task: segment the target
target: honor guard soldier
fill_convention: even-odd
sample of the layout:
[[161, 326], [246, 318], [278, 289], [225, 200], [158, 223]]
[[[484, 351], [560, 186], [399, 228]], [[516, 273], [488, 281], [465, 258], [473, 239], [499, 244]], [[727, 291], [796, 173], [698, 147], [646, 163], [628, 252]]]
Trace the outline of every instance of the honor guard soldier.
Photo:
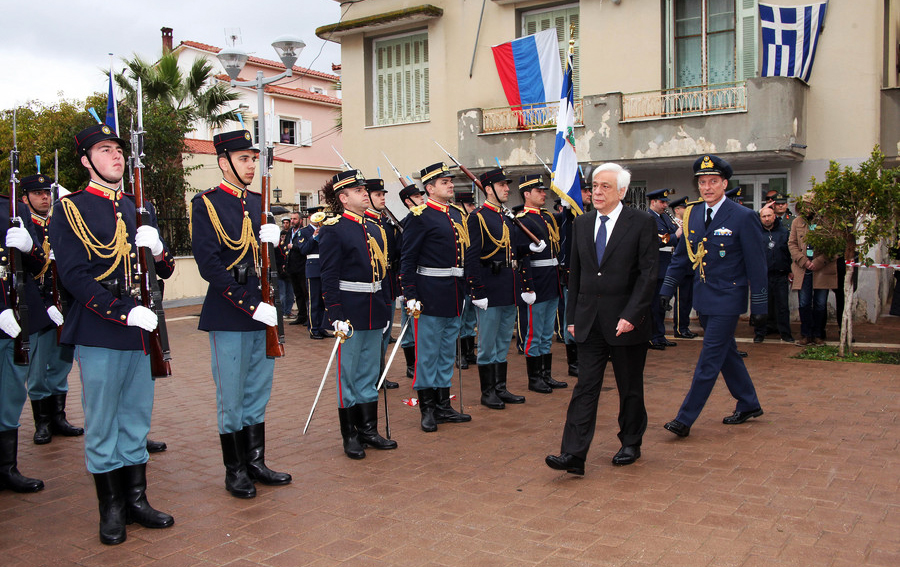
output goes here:
[[661, 189], [645, 194], [648, 201], [648, 211], [656, 222], [659, 241], [659, 256], [658, 277], [655, 296], [651, 306], [653, 322], [653, 331], [649, 348], [655, 350], [663, 350], [667, 347], [674, 347], [678, 344], [668, 340], [665, 335], [665, 317], [666, 311], [661, 305], [658, 299], [660, 290], [674, 250], [673, 246], [678, 228], [665, 211], [668, 205], [670, 189]]
[[[525, 398], [507, 391], [507, 355], [515, 324], [519, 283], [516, 272], [518, 256], [513, 239], [513, 224], [504, 211], [503, 204], [508, 200], [509, 180], [499, 167], [481, 174], [480, 181], [486, 192], [486, 202], [467, 218], [470, 243], [465, 256], [466, 273], [478, 320], [478, 351], [477, 360], [482, 393], [481, 403], [492, 409], [504, 409], [506, 403], [516, 404], [525, 403]], [[533, 304], [536, 296], [530, 288], [521, 292], [522, 299], [529, 305]]]
[[[559, 254], [560, 272], [562, 291], [557, 318], [558, 332], [565, 344], [568, 370], [568, 376], [578, 377], [578, 352], [574, 337], [569, 333], [566, 318], [566, 302], [568, 298], [569, 271], [572, 243], [572, 234], [574, 222], [576, 216], [572, 210], [572, 204], [563, 199], [559, 201], [564, 210], [555, 215], [559, 226], [560, 242]], [[591, 182], [585, 179], [579, 170], [578, 178], [581, 185], [582, 197], [582, 211], [588, 212], [590, 205]]]
[[305, 271], [309, 296], [307, 321], [310, 338], [316, 340], [321, 340], [328, 337], [324, 324], [324, 302], [322, 297], [320, 263], [319, 240], [320, 231], [322, 224], [325, 219], [324, 206], [319, 205], [307, 208], [309, 216], [309, 224], [301, 229], [298, 240], [299, 244], [299, 253], [307, 258]]
[[7, 488], [20, 493], [38, 492], [44, 488], [43, 480], [25, 477], [17, 469], [17, 453], [19, 420], [26, 398], [26, 375], [29, 369], [22, 360], [16, 360], [15, 353], [17, 346], [16, 338], [28, 338], [33, 348], [38, 333], [29, 333], [27, 337], [19, 337], [22, 332], [10, 296], [15, 290], [14, 274], [10, 271], [9, 258], [14, 248], [20, 250], [25, 276], [25, 297], [18, 297], [19, 304], [28, 306], [27, 329], [38, 329], [52, 323], [42, 304], [37, 286], [33, 278], [44, 266], [45, 258], [27, 208], [20, 204], [16, 204], [16, 215], [21, 221], [17, 227], [11, 226], [9, 215], [10, 203], [8, 196], [0, 196], [0, 240], [4, 245], [0, 247], [0, 322], [0, 398], [0, 490]]
[[[560, 230], [556, 220], [551, 214], [542, 208], [546, 201], [547, 188], [543, 182], [543, 175], [524, 175], [520, 180], [518, 189], [524, 201], [524, 209], [516, 216], [532, 233], [548, 244], [541, 252], [528, 255], [525, 260], [528, 265], [533, 283], [532, 288], [536, 296], [534, 303], [529, 305], [522, 301], [518, 303], [519, 334], [522, 340], [526, 363], [529, 389], [541, 393], [550, 393], [552, 389], [568, 387], [568, 383], [555, 380], [551, 375], [552, 361], [551, 349], [561, 293], [559, 272]], [[517, 237], [521, 243], [527, 239], [517, 228]]]
[[138, 205], [149, 209], [151, 222], [136, 229], [137, 205], [132, 196], [118, 189], [125, 169], [124, 142], [107, 125], [99, 124], [81, 131], [74, 137], [81, 164], [89, 170], [91, 181], [85, 189], [65, 196], [54, 204], [50, 235], [60, 281], [73, 298], [63, 329], [61, 343], [73, 344], [81, 375], [85, 426], [86, 467], [94, 476], [100, 508], [100, 542], [111, 545], [126, 541], [125, 524], [135, 522], [147, 528], [167, 528], [174, 524], [172, 516], [152, 508], [146, 498], [147, 435], [150, 428], [154, 391], [149, 352], [145, 350], [158, 323], [157, 313], [139, 303], [138, 247], [150, 249], [158, 276], [166, 279], [174, 272], [174, 260], [159, 237], [152, 205], [146, 202]]
[[63, 322], [63, 315], [54, 302], [54, 277], [51, 262], [49, 231], [52, 180], [44, 175], [38, 174], [23, 178], [21, 186], [24, 193], [22, 200], [28, 206], [39, 244], [45, 252], [45, 263], [37, 278], [43, 304], [34, 306], [35, 310], [46, 311], [52, 321], [42, 328], [28, 327], [37, 336], [31, 342], [30, 363], [27, 376], [28, 394], [31, 401], [35, 423], [34, 443], [39, 444], [50, 443], [53, 434], [68, 436], [81, 436], [84, 432], [83, 428], [72, 426], [66, 419], [65, 411], [68, 388], [67, 377], [72, 367], [74, 351], [72, 345], [58, 344], [57, 329]]
[[[412, 379], [415, 375], [416, 354], [415, 339], [415, 332], [413, 328], [408, 328], [401, 338], [401, 347], [404, 353], [406, 365], [406, 377]], [[426, 199], [423, 193], [415, 184], [411, 184], [404, 187], [400, 190], [399, 195], [404, 205], [410, 210], [415, 207], [424, 203]], [[401, 317], [401, 328], [403, 328], [410, 316], [405, 306], [405, 302], [401, 294], [401, 304], [405, 307], [400, 309]], [[401, 225], [405, 231], [413, 214], [407, 214], [401, 221]], [[403, 240], [402, 233], [398, 243], [398, 247], [402, 252], [403, 248]], [[402, 283], [400, 290], [402, 295]]]
[[714, 155], [705, 155], [694, 161], [693, 169], [696, 183], [703, 202], [690, 205], [684, 215], [684, 237], [679, 243], [667, 272], [660, 294], [660, 302], [668, 303], [679, 283], [687, 273], [693, 272], [695, 304], [704, 330], [703, 343], [690, 388], [675, 419], [665, 424], [666, 429], [681, 437], [686, 437], [705, 404], [720, 372], [737, 403], [735, 413], [722, 419], [724, 424], [739, 424], [763, 414], [753, 383], [737, 349], [734, 334], [740, 315], [747, 311], [748, 290], [750, 299], [751, 325], [765, 324], [768, 308], [767, 287], [767, 270], [761, 225], [757, 214], [725, 197], [727, 184], [734, 171], [728, 162]]
[[[459, 349], [460, 357], [458, 362], [460, 369], [468, 369], [469, 365], [478, 363], [475, 349], [476, 337], [476, 325], [477, 321], [475, 308], [472, 302], [471, 294], [467, 292], [465, 297], [461, 319], [461, 327], [459, 341]], [[469, 190], [455, 192], [454, 202], [462, 207], [468, 216], [477, 208], [473, 192]]]
[[365, 212], [370, 204], [364, 177], [358, 170], [348, 170], [334, 176], [331, 190], [326, 187], [325, 197], [332, 211], [340, 215], [325, 222], [320, 232], [321, 278], [327, 319], [337, 335], [345, 337], [337, 352], [339, 362], [337, 388], [339, 421], [345, 454], [352, 459], [365, 458], [365, 445], [382, 451], [397, 448], [396, 441], [386, 439], [377, 432], [379, 365], [372, 362], [382, 356], [382, 334], [389, 317], [383, 286], [388, 264], [385, 233], [379, 224], [366, 221]]
[[[677, 287], [673, 298], [674, 302], [673, 311], [673, 331], [676, 338], [692, 339], [698, 336], [690, 330], [690, 315], [692, 310], [693, 284], [693, 273], [688, 273]], [[677, 248], [678, 243], [683, 236], [683, 217], [687, 204], [687, 197], [670, 202], [669, 207], [675, 215], [674, 221], [678, 227], [675, 236], [673, 247]]]
[[416, 354], [413, 388], [417, 390], [421, 415], [421, 428], [427, 432], [436, 431], [439, 423], [469, 422], [472, 416], [455, 411], [450, 402], [450, 390], [465, 291], [464, 268], [464, 256], [469, 240], [466, 224], [466, 216], [462, 209], [450, 203], [454, 195], [454, 189], [449, 168], [441, 162], [423, 168], [419, 173], [429, 199], [423, 204], [413, 207], [404, 233], [400, 277], [408, 311], [422, 314], [414, 322]]
[[216, 386], [217, 420], [226, 472], [225, 487], [234, 497], [251, 498], [256, 496], [255, 481], [267, 485], [284, 485], [292, 482], [291, 474], [273, 471], [265, 465], [265, 410], [270, 397], [274, 370], [274, 359], [266, 356], [266, 326], [277, 325], [277, 309], [261, 300], [259, 265], [260, 245], [279, 243], [280, 231], [275, 224], [260, 225], [262, 201], [261, 195], [247, 189], [255, 174], [259, 150], [252, 146], [250, 133], [244, 129], [214, 135], [214, 144], [223, 178], [219, 185], [195, 196], [191, 204], [191, 239], [200, 274], [209, 284], [200, 317], [199, 329], [209, 333], [212, 375]]
[[[399, 267], [399, 253], [398, 242], [399, 230], [385, 213], [386, 203], [386, 192], [383, 179], [367, 179], [365, 183], [371, 205], [364, 211], [366, 222], [372, 223], [384, 231], [386, 240], [387, 268], [382, 287], [388, 313], [388, 322], [384, 329], [381, 362], [381, 370], [383, 371], [384, 359], [391, 337], [395, 300], [399, 294], [399, 283], [397, 274]], [[383, 386], [387, 389], [395, 389], [399, 387], [398, 383], [385, 379]]]

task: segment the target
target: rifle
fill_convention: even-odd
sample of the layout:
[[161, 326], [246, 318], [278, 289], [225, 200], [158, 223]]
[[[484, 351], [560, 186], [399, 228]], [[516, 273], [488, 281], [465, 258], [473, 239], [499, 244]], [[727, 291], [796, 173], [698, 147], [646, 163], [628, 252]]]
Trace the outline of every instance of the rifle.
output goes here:
[[[463, 165], [441, 145], [437, 141], [433, 140], [438, 147], [446, 153], [446, 154], [463, 173], [480, 189], [486, 198], [490, 197], [479, 179], [467, 168]], [[541, 240], [536, 236], [508, 209], [504, 205], [500, 204], [501, 211], [535, 244], [540, 244]]]
[[[260, 283], [263, 302], [273, 306], [279, 305], [277, 282], [277, 265], [274, 259], [275, 255], [274, 244], [266, 243], [262, 245], [261, 256]], [[261, 179], [261, 224], [276, 224], [274, 215], [270, 210], [270, 173], [273, 157], [265, 143], [265, 136], [264, 129], [260, 125], [260, 161], [263, 172]], [[284, 357], [285, 353], [284, 344], [285, 340], [284, 331], [283, 314], [280, 306], [276, 308], [277, 316], [277, 323], [276, 327], [266, 326], [266, 356], [270, 358]]]
[[[68, 313], [68, 301], [60, 291], [59, 278], [55, 259], [51, 257], [49, 268], [51, 279], [51, 300], [56, 307], [65, 317]], [[54, 180], [51, 186], [51, 211], [59, 197], [58, 170], [58, 150], [55, 150], [54, 157]], [[62, 326], [57, 326], [57, 343], [59, 346], [62, 332]]]
[[[138, 254], [138, 262], [139, 290], [132, 290], [133, 295], [139, 294], [142, 305], [154, 311], [158, 318], [157, 328], [150, 335], [150, 352], [151, 374], [154, 378], [171, 376], [171, 359], [165, 315], [162, 305], [162, 294], [156, 272], [155, 261], [149, 248], [142, 248]], [[136, 205], [136, 228], [151, 224], [150, 214], [144, 205], [143, 182], [143, 147], [144, 137], [142, 114], [142, 96], [141, 79], [138, 77], [136, 90], [137, 110], [137, 129], [134, 128], [134, 120], [132, 119], [131, 137], [130, 178]]]
[[[403, 228], [396, 216], [391, 212], [386, 203], [385, 202], [384, 211], [390, 220], [402, 235]], [[354, 169], [336, 149], [332, 146], [333, 151], [335, 152], [342, 161], [342, 166], [346, 168], [347, 170]], [[401, 184], [402, 182], [402, 176], [401, 178]], [[395, 172], [397, 171], [395, 167]]]
[[[30, 345], [28, 323], [28, 307], [25, 297], [25, 274], [21, 251], [16, 248], [11, 248], [8, 253], [7, 271], [5, 275], [11, 278], [9, 282], [9, 304], [20, 327], [20, 332], [14, 340], [14, 365], [25, 366], [29, 364]], [[16, 207], [19, 164], [19, 152], [17, 146], [16, 121], [16, 113], [14, 109], [13, 114], [13, 148], [10, 152], [10, 168], [9, 213], [10, 228], [24, 226], [21, 220], [17, 215]]]

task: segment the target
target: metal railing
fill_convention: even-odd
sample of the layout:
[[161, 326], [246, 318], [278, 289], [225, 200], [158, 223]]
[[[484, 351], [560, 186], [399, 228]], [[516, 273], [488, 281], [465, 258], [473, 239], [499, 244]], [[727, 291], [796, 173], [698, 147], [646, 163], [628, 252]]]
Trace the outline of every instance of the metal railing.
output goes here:
[[[483, 122], [482, 131], [486, 133], [551, 128], [556, 128], [559, 101], [506, 107], [482, 109]], [[575, 125], [583, 125], [583, 99], [575, 99], [574, 115]]]
[[623, 121], [652, 119], [718, 113], [747, 111], [747, 92], [745, 82], [740, 82], [679, 88], [623, 94], [622, 103]]

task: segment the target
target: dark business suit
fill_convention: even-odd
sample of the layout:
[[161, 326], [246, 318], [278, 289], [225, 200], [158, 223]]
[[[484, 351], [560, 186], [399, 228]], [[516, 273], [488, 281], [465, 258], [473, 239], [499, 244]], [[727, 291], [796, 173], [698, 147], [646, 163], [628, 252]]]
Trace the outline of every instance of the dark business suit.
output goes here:
[[[647, 425], [647, 416], [643, 396], [643, 370], [652, 327], [650, 308], [656, 287], [658, 254], [658, 239], [655, 222], [648, 214], [629, 207], [623, 207], [609, 236], [602, 262], [599, 266], [595, 250], [594, 233], [597, 210], [574, 219], [566, 319], [574, 328], [579, 358], [579, 377], [570, 401], [562, 442], [562, 452], [584, 459], [590, 446], [595, 427], [599, 395], [607, 362], [612, 361], [620, 399], [618, 436], [623, 446], [639, 445]], [[621, 318], [635, 326], [632, 331], [616, 336], [616, 327]]]

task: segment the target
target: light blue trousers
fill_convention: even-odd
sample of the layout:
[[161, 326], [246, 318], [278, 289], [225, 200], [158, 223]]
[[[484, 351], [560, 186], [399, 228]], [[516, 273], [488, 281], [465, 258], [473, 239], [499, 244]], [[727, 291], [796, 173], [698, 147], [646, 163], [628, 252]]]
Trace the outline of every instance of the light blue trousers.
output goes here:
[[533, 304], [527, 307], [526, 311], [528, 315], [527, 335], [522, 338], [526, 356], [532, 357], [550, 354], [558, 306], [558, 297], [553, 299]]
[[[25, 383], [28, 366], [15, 366], [13, 362], [14, 346], [14, 339], [0, 339], [0, 432], [19, 428], [19, 420], [26, 397], [26, 390]], [[33, 341], [36, 337], [36, 333], [29, 339]]]
[[67, 378], [73, 364], [71, 346], [57, 344], [57, 333], [55, 327], [38, 332], [32, 336], [31, 343], [30, 363], [27, 374], [28, 396], [32, 401], [39, 400], [55, 395], [67, 393], [68, 389]]
[[486, 310], [476, 309], [478, 325], [478, 346], [477, 365], [484, 365], [505, 362], [512, 338], [517, 312], [517, 306], [513, 304], [508, 306], [490, 307]]
[[445, 317], [429, 316], [424, 314], [410, 324], [416, 324], [415, 330], [416, 340], [416, 359], [415, 376], [413, 382], [413, 388], [417, 390], [432, 388], [441, 388], [450, 387], [453, 374], [456, 354], [456, 342], [460, 331], [461, 317]]
[[381, 328], [372, 330], [354, 330], [352, 336], [342, 343], [336, 354], [338, 370], [337, 391], [338, 404], [341, 409], [378, 400], [378, 392], [375, 388], [380, 377], [380, 366], [378, 357], [382, 355], [383, 336]]
[[258, 331], [209, 331], [212, 373], [216, 388], [218, 430], [220, 434], [238, 432], [246, 426], [264, 422], [266, 407], [270, 397], [274, 370], [274, 359], [265, 356], [266, 339], [264, 330]]

